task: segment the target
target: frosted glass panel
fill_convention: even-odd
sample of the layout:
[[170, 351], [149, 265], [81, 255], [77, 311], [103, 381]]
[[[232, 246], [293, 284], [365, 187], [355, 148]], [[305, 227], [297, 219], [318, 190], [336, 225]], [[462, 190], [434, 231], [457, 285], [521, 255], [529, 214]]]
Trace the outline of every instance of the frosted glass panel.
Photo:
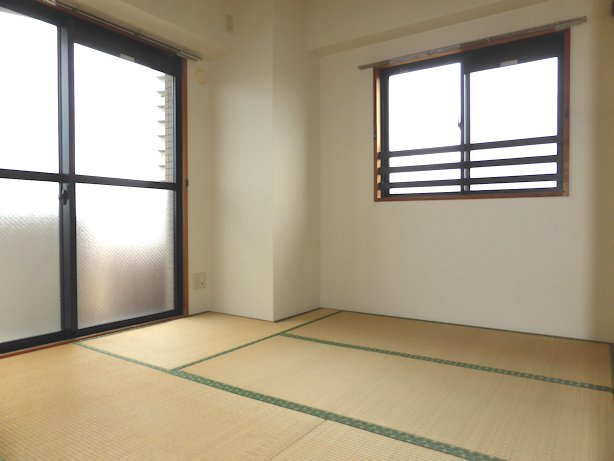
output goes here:
[[53, 25], [13, 13], [0, 7], [0, 54], [4, 68], [0, 73], [0, 125], [1, 129], [0, 168], [9, 169], [51, 172], [58, 172], [58, 110], [57, 49], [57, 28]]
[[0, 343], [59, 331], [61, 329], [59, 249], [59, 215], [58, 194], [59, 188], [57, 183], [0, 179], [0, 269]]
[[174, 143], [173, 138], [173, 118], [174, 78], [153, 69], [77, 44], [74, 48], [75, 64], [75, 122], [76, 170], [77, 174], [157, 181], [174, 181], [173, 162]]
[[557, 134], [558, 92], [558, 58], [550, 58], [531, 62], [480, 71], [471, 74], [471, 143], [529, 138], [532, 137], [553, 136]]
[[389, 150], [394, 151], [454, 145], [460, 144], [460, 139], [461, 132], [459, 126], [461, 111], [461, 67], [459, 63], [452, 64], [394, 75], [389, 78]]
[[125, 187], [77, 184], [77, 260], [78, 282], [78, 323], [81, 328], [134, 318], [170, 310], [174, 308], [174, 264], [173, 221], [174, 217], [173, 192], [165, 190], [145, 189]]

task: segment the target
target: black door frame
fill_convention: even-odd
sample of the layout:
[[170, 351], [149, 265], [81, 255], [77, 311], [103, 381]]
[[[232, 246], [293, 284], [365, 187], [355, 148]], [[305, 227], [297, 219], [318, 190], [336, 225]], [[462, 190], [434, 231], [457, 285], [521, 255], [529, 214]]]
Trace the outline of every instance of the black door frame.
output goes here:
[[[43, 345], [178, 316], [184, 313], [184, 281], [183, 267], [184, 260], [183, 235], [184, 231], [183, 160], [184, 88], [184, 60], [167, 50], [163, 50], [122, 35], [80, 18], [75, 17], [33, 0], [0, 0], [0, 7], [58, 26], [59, 138], [59, 173], [50, 173], [16, 170], [0, 169], [0, 178], [53, 182], [58, 184], [60, 231], [60, 251], [61, 331], [0, 343], [0, 354]], [[76, 207], [75, 184], [93, 184], [167, 190], [174, 192], [174, 304], [172, 310], [130, 319], [78, 329]], [[139, 63], [174, 77], [174, 182], [160, 182], [82, 175], [75, 174], [74, 72], [73, 49], [76, 42], [115, 56], [126, 53]]]

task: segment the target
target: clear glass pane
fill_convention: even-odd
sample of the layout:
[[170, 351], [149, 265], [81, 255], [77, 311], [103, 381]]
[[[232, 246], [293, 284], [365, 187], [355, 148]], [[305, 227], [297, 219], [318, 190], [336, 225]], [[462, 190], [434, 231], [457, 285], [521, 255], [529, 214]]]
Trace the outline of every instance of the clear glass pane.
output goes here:
[[430, 187], [418, 187], [402, 188], [398, 188], [390, 189], [390, 194], [394, 195], [399, 194], [421, 194], [434, 193], [438, 193], [461, 192], [461, 186], [432, 186]]
[[442, 170], [422, 171], [410, 172], [392, 173], [389, 175], [391, 183], [400, 182], [426, 181], [460, 179], [461, 177], [461, 169], [454, 169], [452, 170]]
[[59, 249], [59, 210], [58, 197], [59, 187], [57, 183], [0, 179], [0, 227], [1, 231], [0, 248], [1, 261], [0, 268], [0, 291], [2, 298], [0, 305], [0, 343], [60, 331], [61, 327]]
[[76, 170], [77, 174], [157, 181], [173, 181], [173, 110], [174, 78], [144, 66], [81, 45], [75, 44], [75, 122]]
[[77, 235], [78, 315], [80, 328], [134, 318], [170, 310], [174, 307], [174, 263], [173, 222], [174, 216], [173, 191], [97, 185], [77, 184]]
[[557, 135], [558, 57], [479, 71], [471, 74], [471, 142], [474, 143]]
[[459, 145], [461, 132], [459, 126], [461, 111], [461, 67], [459, 63], [450, 64], [391, 76], [389, 82], [389, 151], [407, 150], [421, 148]]
[[550, 174], [557, 174], [557, 163], [540, 163], [538, 164], [512, 165], [503, 166], [481, 167], [471, 169], [471, 178], [499, 177]]
[[455, 163], [461, 161], [461, 157], [460, 152], [446, 152], [448, 153], [429, 154], [398, 157], [392, 157], [388, 160], [391, 167], [415, 166], [422, 165], [429, 165], [447, 163]]
[[553, 143], [549, 144], [545, 144], [524, 146], [510, 147], [491, 149], [473, 150], [471, 153], [471, 161], [493, 160], [516, 158], [522, 158], [557, 155], [557, 144]]
[[13, 13], [8, 10], [0, 8], [0, 54], [4, 67], [0, 73], [0, 168], [22, 170], [49, 172], [59, 172], [58, 144], [58, 74], [57, 51], [57, 29], [54, 25]]
[[557, 181], [539, 181], [537, 182], [511, 183], [487, 184], [471, 185], [469, 190], [476, 191], [503, 190], [511, 190], [534, 189], [538, 189], [557, 188]]

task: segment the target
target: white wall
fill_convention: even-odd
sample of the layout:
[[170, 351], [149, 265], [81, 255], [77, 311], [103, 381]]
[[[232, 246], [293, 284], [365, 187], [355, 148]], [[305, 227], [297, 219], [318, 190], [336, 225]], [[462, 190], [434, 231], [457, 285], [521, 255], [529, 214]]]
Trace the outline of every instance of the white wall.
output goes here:
[[[194, 314], [209, 310], [210, 302], [210, 283], [207, 276], [210, 272], [211, 266], [210, 230], [211, 200], [210, 181], [207, 172], [211, 170], [211, 149], [209, 83], [209, 70], [206, 63], [189, 61], [187, 68], [187, 92], [188, 96], [187, 107], [188, 131], [188, 174], [189, 178], [188, 197], [188, 272], [185, 276], [188, 282], [189, 313]], [[200, 289], [196, 287], [193, 274], [206, 273], [206, 287]]]
[[426, 0], [309, 0], [309, 44], [311, 49], [322, 55], [344, 51], [366, 45], [401, 37], [503, 12], [534, 4], [549, 1], [543, 0]]
[[211, 220], [212, 261], [211, 268], [211, 308], [218, 311], [270, 320], [282, 318], [319, 307], [319, 209], [317, 131], [317, 95], [313, 94], [312, 80], [317, 80], [316, 62], [307, 49], [306, 4], [303, 0], [238, 1], [235, 11], [235, 45], [232, 53], [210, 63], [211, 75], [212, 164], [211, 175], [213, 204]]
[[308, 50], [307, 39], [308, 35], [306, 2], [302, 0], [276, 0], [274, 16], [274, 93], [273, 98], [274, 114], [273, 119], [274, 147], [274, 186], [272, 198], [274, 203], [274, 318], [282, 319], [319, 306], [319, 152], [318, 119], [319, 115], [318, 60]]
[[[237, 44], [234, 52], [210, 63], [212, 159], [210, 175], [212, 200], [211, 231], [211, 269], [210, 274], [211, 306], [218, 311], [271, 320], [273, 316], [273, 54], [273, 2], [267, 1], [257, 3], [248, 1], [240, 2], [235, 13], [235, 40]], [[200, 173], [192, 170], [192, 175]]]
[[591, 99], [594, 103], [591, 136], [594, 140], [596, 158], [593, 167], [593, 193], [596, 199], [593, 206], [595, 211], [595, 225], [592, 248], [594, 261], [594, 269], [592, 279], [594, 295], [591, 306], [593, 322], [593, 337], [609, 340], [614, 343], [614, 195], [612, 188], [612, 173], [614, 169], [614, 158], [612, 154], [614, 147], [614, 86], [612, 77], [614, 73], [614, 59], [610, 44], [614, 43], [614, 17], [608, 16], [609, 2], [605, 0], [599, 2], [599, 17], [595, 17], [595, 22], [590, 39], [592, 43], [598, 44], [594, 57], [596, 65], [596, 72], [592, 72], [587, 90], [591, 92]]
[[[321, 299], [322, 306], [431, 320], [574, 337], [614, 341], [614, 324], [612, 316], [612, 194], [601, 171], [612, 145], [611, 127], [614, 122], [610, 99], [600, 98], [597, 88], [607, 86], [610, 96], [612, 91], [607, 75], [611, 75], [613, 56], [599, 50], [597, 36], [611, 37], [612, 21], [607, 0], [552, 0], [529, 7], [323, 57], [321, 61], [321, 236], [322, 240]], [[357, 70], [357, 65], [583, 15], [589, 15], [588, 24], [573, 28], [571, 58], [571, 176], [570, 197], [373, 203], [373, 134], [372, 73]]]

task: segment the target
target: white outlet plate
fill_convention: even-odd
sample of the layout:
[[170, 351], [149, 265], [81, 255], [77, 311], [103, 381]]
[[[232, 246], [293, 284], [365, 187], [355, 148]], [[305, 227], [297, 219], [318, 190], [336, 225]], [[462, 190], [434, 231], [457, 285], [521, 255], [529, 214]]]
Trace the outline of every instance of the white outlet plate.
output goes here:
[[195, 290], [202, 289], [204, 289], [206, 285], [206, 275], [203, 271], [198, 273], [194, 273], [193, 276], [193, 285]]

